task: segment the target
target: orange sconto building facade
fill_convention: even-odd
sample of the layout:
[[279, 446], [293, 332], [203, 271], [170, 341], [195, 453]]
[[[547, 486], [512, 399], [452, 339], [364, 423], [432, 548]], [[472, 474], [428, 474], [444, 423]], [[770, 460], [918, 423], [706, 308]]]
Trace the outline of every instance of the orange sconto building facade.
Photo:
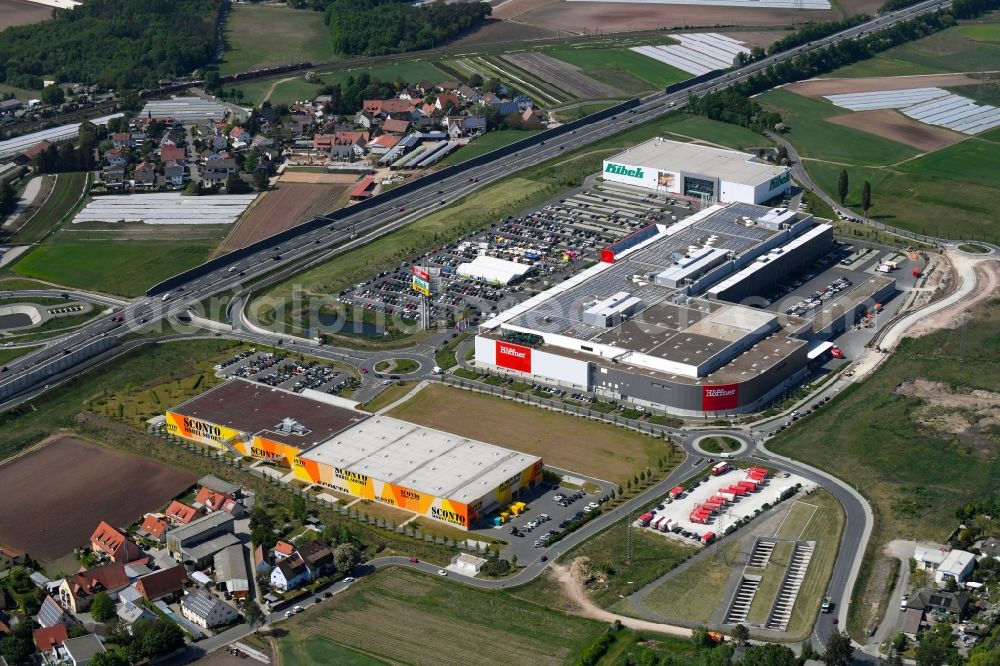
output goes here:
[[469, 528], [475, 521], [504, 506], [543, 481], [543, 464], [540, 458], [387, 417], [375, 416], [317, 399], [236, 379], [221, 385], [165, 413], [167, 433], [192, 441], [289, 466], [296, 479], [342, 493], [392, 506], [462, 528]]

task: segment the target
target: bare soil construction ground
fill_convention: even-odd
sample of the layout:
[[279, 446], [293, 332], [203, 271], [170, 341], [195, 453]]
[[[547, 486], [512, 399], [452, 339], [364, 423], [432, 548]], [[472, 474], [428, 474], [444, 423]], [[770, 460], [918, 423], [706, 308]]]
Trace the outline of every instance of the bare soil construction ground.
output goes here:
[[[283, 177], [276, 187], [258, 198], [237, 224], [236, 228], [223, 243], [219, 250], [228, 251], [244, 247], [254, 242], [307, 221], [316, 214], [329, 212], [343, 206], [348, 200], [349, 183], [285, 182]], [[301, 172], [294, 174], [293, 178], [329, 176], [329, 174]]]
[[786, 89], [801, 95], [811, 97], [820, 97], [828, 95], [883, 91], [932, 87], [954, 87], [980, 84], [978, 80], [961, 73], [953, 74], [937, 74], [891, 77], [845, 78], [812, 79], [788, 85]]
[[582, 98], [594, 98], [611, 97], [621, 94], [620, 90], [609, 85], [596, 81], [582, 73], [581, 68], [541, 53], [532, 52], [512, 54], [501, 56], [504, 60], [522, 69], [544, 81], [549, 82], [575, 97]]
[[0, 0], [0, 30], [13, 26], [30, 24], [45, 20], [51, 17], [53, 9], [50, 7], [21, 0]]
[[917, 423], [945, 438], [956, 437], [965, 444], [972, 447], [976, 455], [987, 460], [995, 455], [1000, 438], [997, 433], [997, 425], [1000, 421], [1000, 393], [978, 390], [965, 393], [955, 391], [947, 383], [931, 381], [923, 378], [917, 378], [902, 382], [895, 392], [920, 399], [924, 404], [913, 412], [913, 417]]
[[874, 135], [906, 144], [925, 151], [933, 151], [966, 139], [966, 135], [941, 127], [925, 124], [910, 118], [893, 109], [880, 109], [865, 111], [853, 112], [826, 118], [828, 122], [857, 129]]
[[[664, 4], [597, 2], [572, 2], [564, 0], [509, 0], [494, 7], [492, 17], [549, 30], [583, 34], [626, 32], [664, 28], [743, 26], [780, 26], [811, 21], [833, 20], [841, 18], [840, 12], [833, 9], [824, 11], [783, 9], [745, 8], [721, 6], [671, 5]], [[855, 0], [841, 3], [849, 13], [875, 10], [880, 3], [869, 0]]]
[[976, 286], [970, 297], [935, 312], [921, 319], [904, 333], [908, 337], [920, 337], [938, 330], [955, 328], [963, 322], [963, 318], [976, 307], [985, 301], [995, 298], [1000, 294], [1000, 261], [993, 260], [980, 263], [975, 268]]
[[359, 177], [354, 174], [330, 173], [325, 173], [306, 171], [286, 171], [279, 180], [279, 184], [290, 183], [331, 184], [351, 184], [358, 181]]
[[3, 490], [4, 507], [0, 515], [0, 543], [44, 561], [64, 556], [77, 546], [84, 545], [100, 520], [115, 526], [124, 526], [138, 519], [146, 512], [156, 510], [196, 482], [195, 475], [153, 461], [106, 448], [68, 436], [60, 435], [26, 453], [0, 465], [0, 486]]

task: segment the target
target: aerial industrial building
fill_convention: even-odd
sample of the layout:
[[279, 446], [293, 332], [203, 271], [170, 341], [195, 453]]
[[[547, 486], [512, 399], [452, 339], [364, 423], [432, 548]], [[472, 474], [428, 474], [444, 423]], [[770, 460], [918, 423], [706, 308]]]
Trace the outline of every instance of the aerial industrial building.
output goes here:
[[319, 394], [298, 394], [234, 378], [166, 412], [166, 432], [198, 443], [227, 450], [234, 454], [264, 459], [289, 468], [299, 480], [345, 494], [394, 506], [465, 529], [542, 482], [543, 464], [540, 458], [383, 416], [375, 416], [336, 404], [338, 399]]
[[644, 188], [667, 196], [671, 194], [702, 199], [708, 203], [731, 203], [736, 202], [760, 204], [786, 193], [791, 187], [790, 168], [761, 162], [755, 155], [729, 150], [654, 138], [603, 161], [602, 177], [608, 181]]
[[814, 219], [812, 215], [742, 203], [710, 206], [672, 225], [653, 224], [602, 250], [600, 263], [482, 323], [475, 344], [476, 366], [527, 379], [594, 392], [601, 396], [685, 416], [709, 416], [757, 411], [783, 392], [797, 385], [805, 375], [815, 344], [853, 324], [859, 310], [892, 294], [896, 281], [880, 276], [860, 276], [853, 288], [825, 301], [823, 309], [809, 316], [790, 316], [756, 303], [743, 306], [738, 302], [832, 252], [832, 226]]

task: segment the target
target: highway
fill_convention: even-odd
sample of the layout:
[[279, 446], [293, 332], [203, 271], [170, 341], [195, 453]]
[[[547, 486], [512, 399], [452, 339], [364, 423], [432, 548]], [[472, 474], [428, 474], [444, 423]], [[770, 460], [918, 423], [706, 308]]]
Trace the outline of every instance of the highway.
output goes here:
[[188, 306], [214, 294], [236, 288], [274, 273], [266, 282], [293, 275], [307, 265], [324, 261], [399, 228], [430, 212], [457, 200], [475, 190], [512, 173], [605, 138], [612, 134], [683, 108], [689, 95], [721, 90], [776, 63], [793, 58], [801, 53], [821, 48], [947, 5], [950, 0], [928, 0], [797, 48], [768, 57], [710, 80], [671, 94], [661, 93], [646, 98], [636, 107], [605, 120], [541, 142], [496, 162], [472, 168], [414, 191], [403, 203], [392, 201], [303, 234], [274, 248], [264, 250], [181, 285], [167, 297], [147, 297], [132, 302], [116, 315], [97, 320], [68, 335], [56, 339], [43, 348], [12, 361], [0, 387], [27, 371], [55, 361], [67, 349], [74, 349], [108, 334], [121, 335], [157, 325], [165, 319], [183, 313]]
[[[647, 97], [634, 108], [602, 121], [547, 140], [514, 154], [419, 188], [404, 200], [393, 200], [306, 233], [184, 283], [166, 295], [103, 304], [116, 310], [9, 363], [0, 388], [28, 372], [62, 359], [65, 353], [105, 337], [172, 327], [191, 305], [230, 289], [243, 293], [247, 284], [254, 283], [254, 288], [289, 278], [312, 264], [324, 262], [404, 226], [496, 180], [597, 141], [615, 133], [683, 108], [689, 95], [721, 90], [777, 62], [946, 6], [949, 0], [928, 0], [809, 44], [765, 59], [678, 92]], [[779, 427], [778, 419], [748, 427], [741, 437], [753, 443], [739, 456], [752, 457], [771, 467], [799, 474], [826, 487], [845, 508], [845, 528], [828, 592], [835, 602], [835, 614], [820, 615], [812, 640], [820, 649], [829, 637], [846, 619], [850, 594], [872, 526], [871, 509], [856, 490], [809, 466], [771, 454], [762, 443]], [[464, 583], [493, 590], [522, 584], [539, 575], [547, 565], [539, 556], [544, 553], [551, 559], [663, 495], [670, 487], [694, 473], [702, 456], [693, 448], [693, 439], [703, 433], [676, 432], [689, 456], [669, 476], [630, 501], [603, 514], [543, 552], [512, 578], [497, 581], [461, 578]], [[54, 378], [42, 380], [0, 403], [0, 410], [16, 406], [77, 373], [144, 342], [133, 339]], [[365, 358], [356, 352], [313, 346], [307, 342], [274, 335], [261, 335], [244, 326], [229, 336], [273, 345], [277, 336], [284, 345], [319, 356]], [[370, 566], [402, 565], [435, 571], [438, 567], [397, 558], [373, 561]], [[845, 386], [839, 379], [808, 399], [814, 403]], [[250, 631], [243, 625], [223, 634], [231, 641]], [[24, 292], [43, 297], [57, 292], [44, 291]], [[236, 305], [241, 311], [246, 298], [236, 298]]]

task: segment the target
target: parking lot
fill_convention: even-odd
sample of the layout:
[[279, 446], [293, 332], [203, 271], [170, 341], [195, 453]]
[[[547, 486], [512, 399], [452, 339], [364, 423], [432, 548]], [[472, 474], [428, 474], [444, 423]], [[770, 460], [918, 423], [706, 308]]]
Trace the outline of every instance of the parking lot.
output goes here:
[[304, 363], [288, 359], [284, 354], [247, 350], [216, 365], [215, 368], [222, 377], [248, 379], [270, 386], [280, 388], [298, 393], [310, 389], [336, 395], [357, 384], [357, 380], [349, 373], [343, 369], [312, 362]]
[[[474, 320], [523, 300], [567, 278], [597, 261], [602, 248], [654, 222], [673, 222], [694, 211], [688, 201], [668, 199], [638, 189], [611, 183], [596, 183], [589, 187], [553, 200], [535, 211], [517, 217], [508, 216], [498, 220], [485, 230], [464, 236], [454, 242], [431, 251], [341, 292], [338, 299], [345, 305], [415, 320], [419, 318], [419, 296], [412, 289], [411, 266], [419, 266], [430, 272], [432, 291], [429, 315], [434, 321], [451, 320], [462, 317]], [[492, 284], [457, 275], [458, 266], [481, 255], [528, 264], [534, 268], [520, 284], [506, 285]]]
[[[730, 527], [742, 519], [764, 510], [764, 504], [774, 505], [784, 491], [800, 483], [805, 491], [816, 485], [797, 475], [782, 473], [778, 476], [770, 475], [757, 489], [741, 496], [719, 492], [747, 478], [747, 469], [732, 468], [725, 472], [693, 482], [676, 498], [667, 497], [651, 512], [652, 518], [649, 525], [644, 528], [687, 543], [702, 543], [702, 537], [710, 532], [719, 537]], [[691, 519], [693, 513], [699, 506], [706, 506], [709, 498], [729, 495], [729, 503], [710, 515], [704, 523], [696, 522]], [[657, 529], [652, 526], [661, 515], [665, 526], [670, 520], [670, 527]]]

